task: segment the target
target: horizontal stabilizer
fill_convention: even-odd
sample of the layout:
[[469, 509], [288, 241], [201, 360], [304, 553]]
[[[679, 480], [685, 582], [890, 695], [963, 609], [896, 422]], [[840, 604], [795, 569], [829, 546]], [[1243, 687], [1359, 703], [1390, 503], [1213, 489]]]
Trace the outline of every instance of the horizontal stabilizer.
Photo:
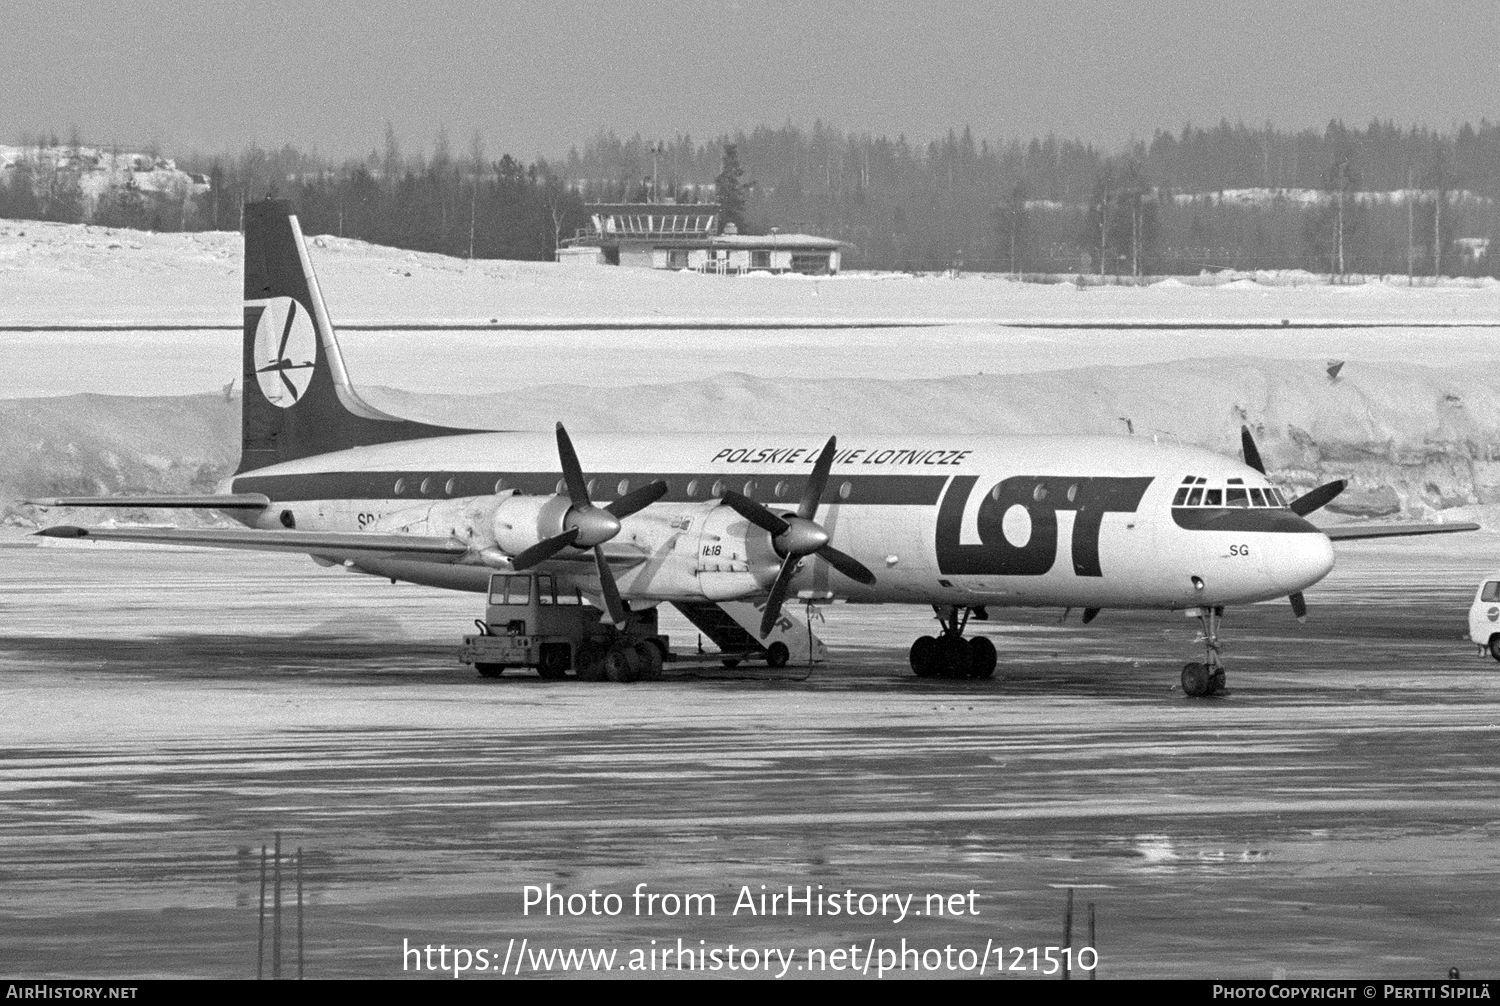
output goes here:
[[287, 530], [231, 529], [190, 529], [135, 527], [88, 528], [64, 525], [40, 530], [36, 534], [48, 537], [177, 545], [362, 557], [381, 556], [421, 557], [434, 561], [455, 561], [469, 552], [467, 543], [448, 537], [350, 532], [326, 532]]
[[90, 497], [86, 496], [25, 499], [23, 503], [43, 508], [71, 507], [171, 508], [237, 510], [262, 510], [270, 505], [269, 497], [259, 493], [237, 493], [239, 494], [163, 496], [122, 496]]
[[1473, 523], [1455, 523], [1438, 524], [1396, 524], [1382, 525], [1348, 524], [1319, 528], [1326, 536], [1335, 541], [1467, 532], [1481, 530], [1480, 525]]

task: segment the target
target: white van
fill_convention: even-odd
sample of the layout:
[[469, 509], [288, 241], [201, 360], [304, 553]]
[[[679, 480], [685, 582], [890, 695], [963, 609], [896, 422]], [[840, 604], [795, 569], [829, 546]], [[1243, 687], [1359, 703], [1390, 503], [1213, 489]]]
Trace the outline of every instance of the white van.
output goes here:
[[1477, 592], [1469, 613], [1470, 638], [1478, 646], [1478, 655], [1483, 656], [1487, 653], [1500, 662], [1500, 573], [1493, 573], [1482, 582]]

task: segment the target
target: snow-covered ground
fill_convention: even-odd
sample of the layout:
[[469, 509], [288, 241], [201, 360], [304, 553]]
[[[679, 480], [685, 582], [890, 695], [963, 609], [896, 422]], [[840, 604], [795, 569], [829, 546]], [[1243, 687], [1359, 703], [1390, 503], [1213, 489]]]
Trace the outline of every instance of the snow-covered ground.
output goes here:
[[[1491, 283], [1299, 285], [1238, 280], [1209, 287], [1170, 279], [1145, 288], [1025, 284], [990, 276], [713, 277], [618, 268], [576, 269], [544, 263], [466, 262], [317, 236], [310, 251], [335, 322], [381, 325], [443, 321], [474, 326], [456, 332], [342, 331], [350, 373], [374, 401], [396, 412], [491, 428], [546, 428], [559, 418], [586, 430], [779, 430], [1112, 433], [1175, 439], [1234, 453], [1240, 424], [1256, 427], [1267, 457], [1290, 485], [1351, 476], [1356, 486], [1343, 499], [1359, 512], [1423, 512], [1500, 504], [1500, 286]], [[20, 493], [187, 489], [207, 483], [237, 455], [236, 407], [220, 390], [240, 374], [240, 238], [235, 233], [158, 234], [0, 221], [0, 400], [0, 489]], [[688, 329], [520, 331], [504, 326], [546, 320], [688, 322]], [[8, 325], [140, 324], [140, 332], [2, 331]], [[808, 327], [724, 330], [716, 322], [777, 321]], [[230, 326], [229, 330], [149, 331], [167, 324]], [[1346, 361], [1336, 382], [1324, 372], [1330, 359]], [[1226, 323], [1271, 323], [1269, 328], [1213, 328]], [[140, 398], [56, 398], [86, 392]]]
[[[1455, 280], [1436, 287], [1407, 288], [1404, 279], [1355, 285], [1263, 284], [1247, 278], [1210, 287], [1169, 279], [1144, 287], [1018, 283], [992, 274], [966, 274], [959, 277], [850, 273], [830, 278], [759, 275], [728, 277], [604, 267], [593, 269], [510, 261], [474, 261], [381, 247], [328, 235], [310, 238], [312, 259], [335, 319], [353, 323], [440, 321], [481, 325], [532, 320], [736, 320], [1057, 322], [1082, 321], [1442, 322], [1500, 320], [1500, 282]], [[163, 234], [22, 221], [0, 221], [0, 324], [94, 322], [233, 324], [239, 320], [242, 241], [234, 232]]]
[[[435, 333], [343, 330], [343, 341], [356, 379], [430, 393], [494, 393], [556, 382], [602, 387], [694, 380], [726, 372], [762, 377], [901, 379], [1059, 370], [1090, 364], [1130, 365], [1191, 359], [1244, 357], [1487, 366], [1500, 362], [1500, 284], [1465, 281], [1410, 289], [1402, 281], [1333, 286], [1240, 279], [1207, 287], [1169, 278], [1147, 287], [1020, 283], [992, 275], [934, 276], [850, 274], [820, 279], [792, 276], [723, 277], [604, 267], [583, 270], [546, 263], [467, 261], [324, 236], [311, 238], [311, 254], [335, 323], [347, 326], [439, 322], [473, 325], [471, 330]], [[161, 234], [0, 220], [0, 329], [17, 325], [140, 324], [142, 332], [0, 332], [0, 399], [84, 392], [165, 395], [220, 389], [240, 372], [238, 335], [230, 330], [148, 331], [158, 325], [238, 325], [241, 293], [241, 239], [234, 233]], [[701, 330], [515, 332], [505, 325], [562, 322], [703, 323]], [[754, 322], [895, 325], [854, 329], [721, 330], [714, 324]], [[1271, 329], [1227, 330], [1205, 327], [1229, 323], [1271, 324]], [[1084, 326], [1115, 322], [1141, 327], [1107, 330]], [[1454, 324], [1492, 326], [1479, 329], [1423, 327]]]

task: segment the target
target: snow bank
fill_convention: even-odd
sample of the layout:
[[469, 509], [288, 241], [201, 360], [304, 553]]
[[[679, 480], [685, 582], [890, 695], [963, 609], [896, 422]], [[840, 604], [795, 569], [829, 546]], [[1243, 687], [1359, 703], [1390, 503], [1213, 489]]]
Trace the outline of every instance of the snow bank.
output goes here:
[[[1060, 317], [1087, 321], [1280, 320], [1411, 321], [1460, 319], [1494, 321], [1500, 313], [1495, 284], [1460, 280], [1406, 289], [1402, 297], [1373, 307], [1351, 303], [1321, 277], [1305, 273], [1222, 273], [1176, 287], [1022, 283], [994, 274], [914, 276], [850, 272], [836, 277], [704, 277], [696, 274], [608, 267], [581, 270], [548, 263], [477, 261], [393, 249], [326, 235], [311, 238], [311, 256], [336, 322], [451, 321], [488, 325], [491, 319], [777, 319], [860, 320], [1052, 322]], [[237, 233], [164, 234], [0, 219], [0, 325], [96, 322], [238, 324], [242, 245]], [[1246, 279], [1272, 295], [1253, 301], [1220, 293]]]

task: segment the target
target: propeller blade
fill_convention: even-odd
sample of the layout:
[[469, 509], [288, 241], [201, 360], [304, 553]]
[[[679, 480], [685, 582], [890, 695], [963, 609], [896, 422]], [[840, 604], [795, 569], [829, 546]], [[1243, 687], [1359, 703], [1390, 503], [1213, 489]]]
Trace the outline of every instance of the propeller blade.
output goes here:
[[566, 487], [571, 501], [577, 507], [591, 506], [586, 482], [583, 476], [580, 463], [572, 443], [561, 422], [556, 424], [556, 434], [558, 449]]
[[626, 612], [614, 577], [607, 562], [601, 546], [594, 546], [595, 563], [607, 612], [611, 621], [617, 628], [625, 625], [627, 621]]
[[1346, 480], [1336, 480], [1319, 487], [1299, 497], [1288, 504], [1288, 508], [1299, 516], [1305, 516], [1325, 506], [1335, 498], [1346, 488], [1347, 484]]
[[778, 619], [790, 580], [795, 572], [801, 557], [794, 555], [788, 555], [782, 565], [776, 580], [772, 586], [764, 612], [760, 628], [760, 635], [762, 639], [767, 636]]
[[512, 558], [511, 564], [514, 569], [521, 571], [536, 565], [571, 545], [579, 535], [580, 531], [577, 527], [568, 530], [559, 535], [544, 540], [524, 550]]
[[724, 493], [721, 498], [722, 502], [733, 509], [748, 521], [766, 531], [774, 538], [783, 534], [789, 529], [790, 525], [760, 504], [732, 490]]
[[1101, 610], [1100, 608], [1085, 608], [1082, 617], [1082, 624], [1086, 625], [1090, 623], [1097, 617]]
[[658, 500], [668, 492], [668, 484], [659, 480], [635, 490], [603, 508], [618, 519], [623, 519], [645, 508]]
[[843, 575], [862, 584], [871, 585], [876, 582], [876, 578], [870, 570], [857, 560], [830, 545], [824, 545], [814, 553], [826, 561]]
[[803, 496], [798, 509], [798, 515], [805, 520], [812, 520], [816, 513], [817, 508], [823, 494], [836, 450], [836, 436], [831, 436], [815, 463], [804, 490]]
[[1299, 622], [1305, 622], [1307, 613], [1307, 607], [1304, 596], [1301, 591], [1290, 594], [1289, 598], [1295, 616]]
[[1248, 427], [1242, 424], [1241, 436], [1243, 457], [1246, 464], [1262, 474], [1266, 474], [1266, 469], [1257, 446]]

